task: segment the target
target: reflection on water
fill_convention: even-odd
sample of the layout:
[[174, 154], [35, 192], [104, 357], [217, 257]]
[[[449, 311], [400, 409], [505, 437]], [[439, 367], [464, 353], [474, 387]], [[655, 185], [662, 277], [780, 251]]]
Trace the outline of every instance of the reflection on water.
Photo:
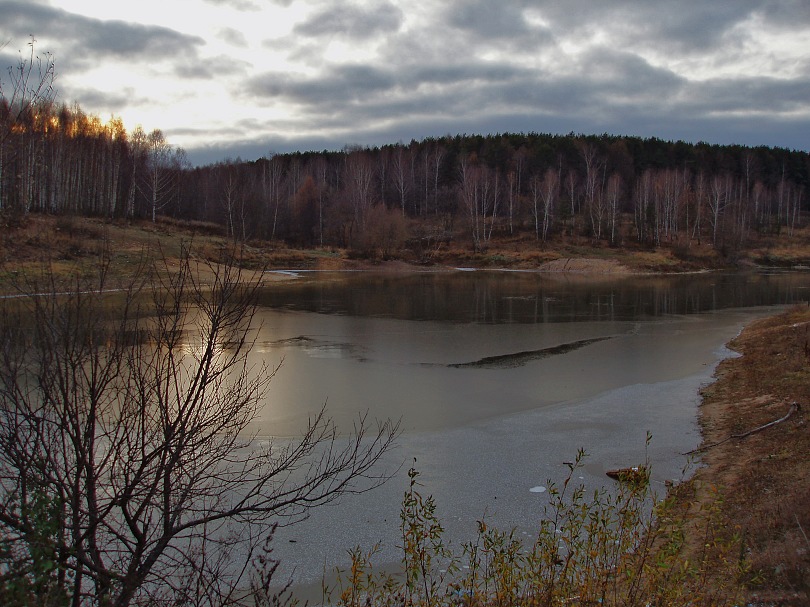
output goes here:
[[689, 314], [731, 308], [784, 304], [807, 300], [810, 274], [793, 272], [709, 273], [668, 276], [638, 276], [604, 279], [572, 275], [553, 275], [531, 272], [478, 271], [474, 272], [396, 274], [323, 273], [280, 288], [269, 288], [261, 294], [261, 305], [272, 308], [366, 317], [380, 317], [414, 320], [489, 323], [573, 322], [615, 320], [637, 320], [676, 314]]
[[271, 365], [284, 361], [253, 430], [261, 435], [295, 435], [324, 402], [341, 427], [350, 427], [358, 412], [367, 411], [375, 417], [401, 419], [406, 431], [437, 430], [588, 397], [627, 385], [675, 380], [697, 373], [716, 360], [715, 350], [728, 339], [730, 328], [740, 321], [736, 315], [717, 316], [723, 310], [796, 302], [809, 295], [810, 274], [703, 274], [669, 277], [635, 277], [607, 280], [513, 272], [460, 272], [385, 275], [375, 274], [317, 274], [295, 283], [272, 287], [261, 293], [258, 317], [261, 326], [254, 355]]

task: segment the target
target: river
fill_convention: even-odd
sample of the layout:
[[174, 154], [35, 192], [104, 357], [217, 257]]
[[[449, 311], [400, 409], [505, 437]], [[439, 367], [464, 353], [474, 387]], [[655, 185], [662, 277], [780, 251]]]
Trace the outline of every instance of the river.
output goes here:
[[[700, 387], [710, 382], [717, 362], [731, 353], [724, 346], [746, 324], [783, 306], [810, 299], [810, 273], [712, 273], [672, 276], [601, 278], [521, 272], [458, 271], [403, 274], [345, 273], [296, 273], [297, 279], [261, 292], [254, 361], [281, 365], [252, 429], [260, 438], [282, 440], [300, 433], [308, 417], [324, 406], [340, 428], [349, 430], [361, 411], [373, 418], [400, 420], [403, 434], [382, 465], [397, 473], [383, 487], [313, 511], [310, 519], [277, 532], [275, 554], [282, 562], [280, 577], [292, 576], [300, 589], [339, 566], [349, 566], [347, 550], [357, 545], [368, 549], [379, 543], [378, 564], [385, 566], [398, 562], [399, 506], [407, 484], [407, 470], [415, 460], [424, 494], [434, 495], [449, 543], [457, 549], [475, 534], [477, 519], [530, 538], [546, 502], [548, 481], [561, 480], [580, 446], [590, 454], [576, 480], [591, 488], [609, 484], [604, 471], [651, 461], [654, 485], [663, 489], [664, 481], [680, 478], [691, 462], [683, 454], [700, 444], [697, 414]], [[644, 445], [648, 431], [653, 436], [649, 449]]]

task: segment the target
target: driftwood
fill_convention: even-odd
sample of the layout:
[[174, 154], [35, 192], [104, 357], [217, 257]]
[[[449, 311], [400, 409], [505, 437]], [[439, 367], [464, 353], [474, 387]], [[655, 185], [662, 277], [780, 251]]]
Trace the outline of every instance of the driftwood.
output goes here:
[[778, 419], [743, 433], [737, 434], [733, 434], [726, 438], [718, 442], [702, 446], [683, 454], [684, 455], [688, 455], [704, 451], [724, 443], [733, 439], [742, 439], [783, 422], [790, 418], [793, 414], [800, 410], [800, 406], [797, 402], [793, 402], [790, 407], [786, 415]]

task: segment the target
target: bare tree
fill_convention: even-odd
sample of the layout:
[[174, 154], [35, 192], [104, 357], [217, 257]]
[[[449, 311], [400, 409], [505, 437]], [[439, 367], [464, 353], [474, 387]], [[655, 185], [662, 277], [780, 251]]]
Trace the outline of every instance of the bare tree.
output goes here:
[[717, 175], [712, 178], [708, 202], [710, 213], [709, 219], [712, 227], [712, 242], [714, 246], [718, 246], [718, 229], [722, 222], [725, 209], [730, 204], [733, 188], [733, 178], [727, 174], [725, 175]]
[[530, 188], [532, 205], [531, 209], [534, 220], [534, 228], [536, 240], [540, 240], [540, 205], [542, 189], [542, 184], [538, 175], [533, 175], [530, 180]]
[[[560, 177], [559, 171], [549, 167], [545, 172], [542, 181], [538, 175], [533, 176], [530, 181], [530, 188], [532, 196], [532, 213], [534, 217], [536, 239], [546, 241], [549, 233], [559, 195]], [[541, 215], [542, 217], [542, 230], [541, 227]], [[542, 201], [542, 209], [540, 204]]]
[[649, 240], [649, 229], [651, 220], [650, 216], [654, 211], [654, 207], [652, 203], [653, 197], [653, 174], [651, 169], [646, 169], [636, 181], [634, 200], [634, 219], [638, 241], [645, 242]]
[[604, 213], [604, 204], [603, 189], [600, 185], [600, 174], [604, 175], [605, 161], [598, 154], [597, 148], [592, 144], [582, 140], [577, 144], [585, 166], [584, 183], [584, 202], [591, 220], [591, 228], [596, 240], [600, 240]]
[[275, 239], [278, 225], [279, 210], [281, 202], [281, 187], [286, 171], [284, 164], [284, 158], [277, 154], [271, 154], [268, 161], [262, 161], [262, 170], [261, 183], [262, 199], [267, 208], [268, 214], [272, 208], [272, 222], [269, 236], [271, 241]]
[[372, 187], [374, 173], [371, 154], [368, 150], [360, 149], [347, 152], [345, 167], [346, 173], [346, 185], [354, 214], [354, 226], [361, 237], [365, 226], [367, 213], [374, 203]]
[[614, 172], [610, 176], [607, 183], [606, 194], [608, 205], [608, 218], [610, 229], [610, 241], [612, 245], [617, 243], [616, 235], [620, 209], [619, 208], [619, 202], [622, 186], [620, 174]]
[[222, 199], [226, 217], [226, 226], [228, 234], [234, 241], [237, 241], [236, 221], [238, 215], [241, 227], [239, 236], [244, 243], [246, 239], [245, 214], [245, 207], [242, 189], [242, 182], [238, 173], [239, 167], [232, 163], [228, 163], [225, 168], [227, 176], [223, 185]]
[[433, 187], [433, 197], [434, 213], [438, 214], [439, 205], [438, 202], [438, 197], [440, 170], [446, 154], [446, 149], [438, 143], [434, 143], [432, 147], [430, 155], [431, 159], [431, 164]]
[[177, 155], [173, 153], [171, 146], [160, 129], [155, 129], [146, 136], [145, 149], [145, 172], [141, 184], [142, 191], [149, 201], [152, 222], [156, 221], [157, 212], [165, 207], [174, 199], [176, 187], [176, 175], [179, 164]]
[[[33, 168], [33, 127], [37, 112], [41, 109], [49, 108], [55, 99], [56, 93], [54, 86], [55, 72], [54, 60], [50, 52], [39, 56], [35, 51], [36, 40], [31, 35], [28, 56], [24, 57], [21, 51], [18, 63], [8, 68], [8, 88], [0, 78], [0, 210], [6, 206], [7, 195], [3, 186], [5, 179], [4, 171], [7, 163], [19, 152], [25, 153], [28, 167]], [[29, 178], [33, 176], [32, 171], [27, 171]], [[20, 139], [15, 143], [11, 140], [15, 138]]]
[[403, 218], [406, 214], [406, 204], [410, 189], [411, 183], [408, 177], [408, 168], [411, 163], [411, 149], [407, 148], [400, 142], [396, 147], [393, 156], [393, 160], [394, 182], [400, 203], [401, 211]]
[[[386, 477], [372, 469], [399, 434], [396, 425], [386, 421], [373, 427], [361, 416], [351, 436], [340, 436], [323, 411], [312, 419], [298, 440], [255, 442], [247, 432], [275, 369], [251, 363], [255, 285], [232, 265], [194, 267], [187, 253], [176, 272], [154, 272], [148, 281], [138, 278], [123, 293], [109, 294], [104, 276], [92, 287], [77, 279], [72, 289], [59, 288], [51, 274], [46, 285], [32, 280], [21, 297], [4, 303], [0, 345], [0, 575], [18, 575], [17, 588], [29, 589], [31, 595], [57, 597], [56, 604], [122, 606], [135, 603], [213, 605], [244, 601], [250, 560], [278, 522], [289, 523], [304, 517], [308, 509], [380, 484]], [[17, 569], [3, 567], [3, 554], [12, 555]], [[211, 275], [211, 285], [201, 283], [202, 275]]]
[[496, 210], [491, 193], [491, 182], [488, 168], [480, 165], [476, 155], [472, 155], [468, 157], [463, 157], [459, 164], [459, 195], [462, 206], [467, 210], [472, 238], [474, 251], [479, 252], [485, 247], [488, 236], [487, 223], [487, 215], [492, 209], [492, 222]]

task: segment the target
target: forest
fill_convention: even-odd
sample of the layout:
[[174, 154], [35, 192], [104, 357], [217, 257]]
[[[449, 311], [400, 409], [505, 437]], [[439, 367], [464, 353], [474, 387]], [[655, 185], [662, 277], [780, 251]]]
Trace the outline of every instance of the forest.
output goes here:
[[158, 128], [148, 133], [138, 126], [129, 133], [118, 117], [105, 122], [74, 105], [57, 104], [51, 95], [38, 95], [25, 102], [8, 95], [0, 98], [0, 208], [6, 216], [34, 213], [152, 220], [163, 216], [221, 231], [236, 242], [273, 241], [296, 247], [340, 247], [362, 256], [390, 258], [407, 249], [426, 262], [432, 251], [451, 242], [480, 253], [496, 238], [520, 237], [539, 247], [550, 246], [558, 238], [575, 237], [603, 246], [688, 246], [707, 242], [726, 255], [745, 248], [755, 235], [791, 234], [803, 223], [810, 172], [810, 154], [781, 148], [719, 145], [611, 135], [520, 133], [447, 135], [374, 147], [347, 145], [341, 150], [269, 154], [256, 160], [227, 159], [207, 166], [191, 166], [183, 149], [172, 145]]

